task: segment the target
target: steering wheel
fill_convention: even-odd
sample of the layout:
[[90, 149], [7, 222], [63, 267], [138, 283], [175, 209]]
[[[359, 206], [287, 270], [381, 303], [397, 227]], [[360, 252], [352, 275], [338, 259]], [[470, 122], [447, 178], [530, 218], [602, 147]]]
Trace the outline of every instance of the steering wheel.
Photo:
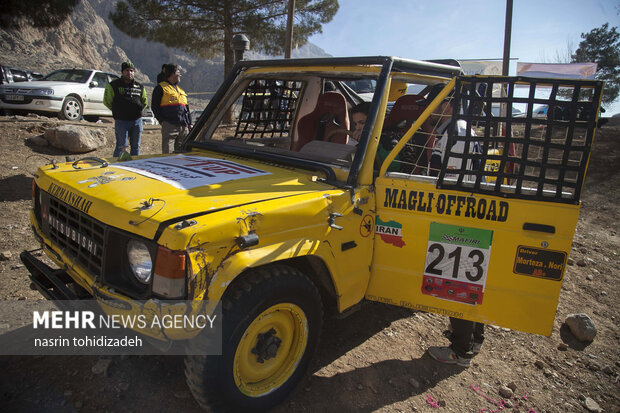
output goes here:
[[354, 131], [349, 130], [345, 128], [337, 128], [339, 129], [330, 130], [332, 131], [328, 132], [324, 140], [331, 143], [334, 135], [342, 133], [351, 136], [353, 135]]

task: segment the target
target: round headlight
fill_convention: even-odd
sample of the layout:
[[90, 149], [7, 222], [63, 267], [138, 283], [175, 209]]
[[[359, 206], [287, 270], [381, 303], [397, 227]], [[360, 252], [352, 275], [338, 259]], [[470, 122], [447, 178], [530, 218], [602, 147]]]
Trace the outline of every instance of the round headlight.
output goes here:
[[136, 240], [130, 240], [127, 245], [127, 255], [130, 267], [136, 279], [142, 283], [146, 283], [150, 282], [152, 274], [153, 264], [150, 253], [146, 245], [142, 241]]

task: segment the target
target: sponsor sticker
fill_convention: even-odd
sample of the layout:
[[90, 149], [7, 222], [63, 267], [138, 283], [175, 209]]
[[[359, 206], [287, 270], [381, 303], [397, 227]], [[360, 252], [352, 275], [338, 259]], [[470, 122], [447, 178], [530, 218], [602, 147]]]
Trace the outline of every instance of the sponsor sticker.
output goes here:
[[430, 226], [429, 238], [422, 285], [422, 293], [444, 299], [471, 304], [481, 304], [485, 287], [489, 261], [490, 260], [493, 231], [474, 228], [443, 224], [432, 222]]
[[265, 171], [227, 160], [198, 156], [176, 155], [177, 156], [155, 158], [130, 161], [115, 165], [115, 167], [131, 171], [169, 184], [180, 189], [192, 189], [200, 186], [216, 184], [229, 181], [271, 174]]

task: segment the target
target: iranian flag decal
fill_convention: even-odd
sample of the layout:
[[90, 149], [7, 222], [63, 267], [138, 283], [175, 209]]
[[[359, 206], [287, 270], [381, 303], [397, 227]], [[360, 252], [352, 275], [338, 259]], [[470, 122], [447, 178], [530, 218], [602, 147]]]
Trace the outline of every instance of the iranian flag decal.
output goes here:
[[375, 232], [380, 236], [381, 240], [387, 243], [395, 246], [401, 248], [406, 244], [403, 239], [402, 228], [402, 224], [396, 222], [392, 220], [385, 222], [381, 220], [378, 215], [376, 218]]

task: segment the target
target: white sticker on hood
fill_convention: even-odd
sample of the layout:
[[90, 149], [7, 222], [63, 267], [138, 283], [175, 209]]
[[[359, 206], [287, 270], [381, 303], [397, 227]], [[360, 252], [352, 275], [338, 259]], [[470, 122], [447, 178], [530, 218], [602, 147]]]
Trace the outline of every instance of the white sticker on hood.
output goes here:
[[162, 157], [130, 161], [117, 164], [114, 167], [128, 170], [169, 184], [180, 189], [190, 189], [201, 186], [215, 184], [228, 181], [271, 174], [268, 172], [230, 161], [206, 157], [196, 156], [176, 155], [169, 157]]

